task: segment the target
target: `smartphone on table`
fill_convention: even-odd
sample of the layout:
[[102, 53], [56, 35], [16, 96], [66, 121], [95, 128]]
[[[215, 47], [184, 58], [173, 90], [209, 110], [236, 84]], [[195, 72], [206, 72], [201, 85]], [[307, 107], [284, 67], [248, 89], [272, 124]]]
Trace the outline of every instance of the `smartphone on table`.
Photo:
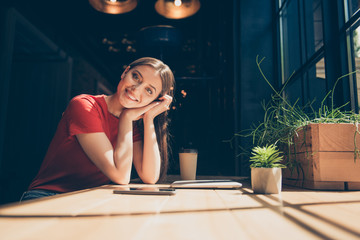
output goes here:
[[123, 194], [142, 195], [175, 195], [176, 192], [175, 189], [171, 188], [150, 187], [119, 187], [112, 192], [115, 194]]

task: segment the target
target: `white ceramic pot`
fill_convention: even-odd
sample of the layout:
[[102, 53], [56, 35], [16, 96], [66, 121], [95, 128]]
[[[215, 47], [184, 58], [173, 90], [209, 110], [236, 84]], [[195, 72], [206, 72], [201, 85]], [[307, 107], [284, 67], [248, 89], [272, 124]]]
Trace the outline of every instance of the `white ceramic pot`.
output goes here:
[[277, 194], [281, 192], [282, 184], [282, 169], [280, 168], [251, 168], [251, 183], [254, 193], [271, 194]]

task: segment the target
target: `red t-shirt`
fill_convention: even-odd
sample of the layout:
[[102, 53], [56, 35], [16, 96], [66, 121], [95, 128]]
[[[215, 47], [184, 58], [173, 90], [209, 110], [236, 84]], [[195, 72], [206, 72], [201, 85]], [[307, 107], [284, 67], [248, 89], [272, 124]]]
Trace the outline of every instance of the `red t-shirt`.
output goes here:
[[[93, 187], [109, 183], [109, 178], [105, 176], [87, 156], [81, 147], [75, 135], [85, 133], [103, 132], [107, 135], [114, 148], [116, 143], [119, 119], [109, 113], [105, 100], [104, 95], [93, 96], [91, 95], [79, 95], [71, 100], [60, 121], [56, 132], [49, 147], [39, 172], [30, 185], [28, 190], [39, 189], [48, 190], [62, 193], [82, 189]], [[133, 136], [133, 142], [143, 139], [139, 130], [134, 123]]]

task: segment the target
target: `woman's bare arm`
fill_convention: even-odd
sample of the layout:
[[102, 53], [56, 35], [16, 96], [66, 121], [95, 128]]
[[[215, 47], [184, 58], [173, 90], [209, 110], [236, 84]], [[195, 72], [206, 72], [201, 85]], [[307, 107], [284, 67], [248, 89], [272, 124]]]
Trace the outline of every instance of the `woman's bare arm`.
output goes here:
[[172, 100], [171, 96], [166, 95], [159, 99], [162, 101], [157, 105], [150, 109], [145, 113], [143, 117], [144, 129], [144, 136], [143, 143], [134, 144], [134, 164], [137, 171], [139, 175], [143, 182], [153, 184], [157, 182], [160, 176], [161, 162], [161, 158], [155, 130], [154, 122], [154, 118], [165, 111], [169, 109], [169, 105], [171, 104]]
[[128, 184], [130, 180], [133, 160], [133, 138], [132, 127], [133, 121], [143, 116], [144, 113], [158, 104], [159, 103], [151, 103], [151, 104], [141, 108], [123, 110], [119, 118], [119, 127], [116, 146], [113, 148], [110, 141], [104, 132], [95, 133], [88, 133], [75, 135], [79, 142], [85, 152], [92, 162], [112, 181], [119, 184]]

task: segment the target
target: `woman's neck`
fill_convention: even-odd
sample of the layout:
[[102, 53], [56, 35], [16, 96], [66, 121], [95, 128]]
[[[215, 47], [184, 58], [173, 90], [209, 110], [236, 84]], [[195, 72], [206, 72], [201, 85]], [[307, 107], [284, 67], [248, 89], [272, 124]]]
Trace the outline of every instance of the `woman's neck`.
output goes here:
[[107, 104], [107, 107], [109, 112], [116, 117], [119, 117], [123, 109], [123, 107], [119, 102], [117, 98], [116, 94], [112, 94], [114, 95], [105, 96], [105, 100]]

